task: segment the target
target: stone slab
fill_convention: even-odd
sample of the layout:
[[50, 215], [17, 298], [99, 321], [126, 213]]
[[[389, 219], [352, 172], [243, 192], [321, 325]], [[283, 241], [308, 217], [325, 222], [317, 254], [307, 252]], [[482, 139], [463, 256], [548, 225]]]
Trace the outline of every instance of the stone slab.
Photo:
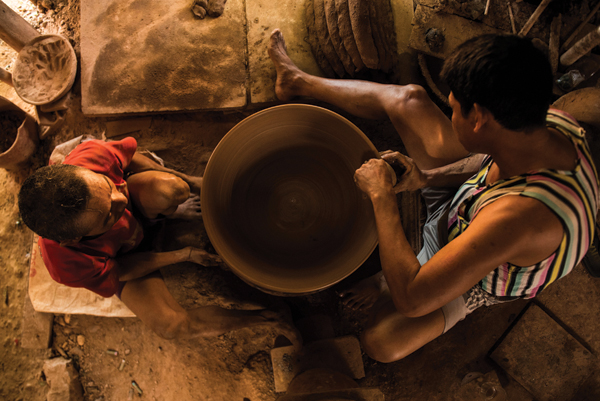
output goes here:
[[156, 113], [176, 111], [238, 108], [246, 106], [246, 54], [245, 13], [243, 0], [228, 0], [223, 15], [217, 18], [196, 19], [190, 10], [192, 2], [188, 0], [83, 0], [81, 4], [81, 55], [82, 111], [88, 115], [103, 115], [137, 113]]
[[305, 40], [307, 33], [305, 22], [305, 0], [280, 0], [275, 2], [268, 0], [246, 0], [246, 7], [248, 26], [248, 47], [250, 86], [250, 102], [254, 104], [276, 101], [275, 88], [275, 80], [276, 76], [275, 69], [267, 53], [267, 48], [271, 32], [277, 27], [282, 31], [287, 46], [288, 54], [294, 63], [301, 69], [313, 75], [324, 76], [312, 55], [309, 43]]
[[50, 313], [35, 312], [34, 308], [28, 294], [26, 293], [23, 306], [23, 318], [22, 333], [20, 343], [22, 348], [33, 349], [46, 349], [50, 347], [52, 335], [53, 321], [54, 315]]
[[536, 304], [531, 305], [490, 356], [501, 367], [511, 376], [524, 387], [539, 401], [569, 401], [581, 385], [592, 373], [595, 368], [596, 357], [592, 354]]
[[353, 336], [345, 336], [332, 339], [319, 340], [305, 345], [300, 354], [296, 353], [293, 346], [274, 348], [270, 351], [274, 375], [275, 391], [280, 392], [286, 391], [293, 378], [304, 371], [315, 368], [331, 369], [355, 379], [362, 379], [365, 375], [360, 346], [358, 339]]

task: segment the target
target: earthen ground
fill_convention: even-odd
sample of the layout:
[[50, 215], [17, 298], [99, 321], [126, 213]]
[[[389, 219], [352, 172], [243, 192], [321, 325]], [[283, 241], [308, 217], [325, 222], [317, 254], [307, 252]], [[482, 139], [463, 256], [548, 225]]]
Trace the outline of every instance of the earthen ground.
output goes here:
[[[260, 329], [233, 332], [215, 338], [172, 342], [160, 339], [135, 318], [106, 318], [83, 315], [55, 315], [52, 349], [31, 350], [20, 347], [23, 303], [26, 290], [32, 233], [20, 223], [16, 197], [20, 185], [33, 169], [44, 164], [55, 145], [84, 133], [98, 137], [106, 130], [106, 118], [85, 118], [81, 111], [81, 86], [79, 76], [74, 87], [74, 109], [68, 113], [66, 125], [55, 135], [43, 142], [30, 167], [17, 172], [0, 171], [0, 292], [3, 296], [0, 300], [0, 400], [45, 401], [48, 388], [41, 374], [43, 362], [48, 358], [60, 357], [55, 346], [60, 346], [76, 361], [87, 401], [126, 400], [131, 380], [135, 380], [145, 393], [141, 399], [159, 400], [276, 401], [269, 351], [275, 341], [275, 333]], [[477, 311], [445, 335], [399, 362], [388, 364], [377, 363], [363, 354], [365, 377], [357, 382], [364, 387], [378, 387], [392, 401], [425, 400], [439, 401], [457, 399], [463, 377], [471, 372], [487, 373], [495, 369], [510, 400], [529, 401], [534, 399], [525, 389], [491, 362], [487, 354], [517, 319], [528, 302], [519, 301]], [[142, 146], [152, 149], [172, 167], [191, 174], [201, 174], [211, 150], [227, 131], [250, 113], [205, 112], [155, 117], [149, 128], [134, 134]], [[593, 278], [580, 265], [571, 275], [552, 286], [536, 301], [593, 354], [600, 352], [600, 322], [600, 280]], [[178, 300], [186, 306], [216, 304], [228, 307], [252, 307], [257, 303], [282, 302], [248, 286], [232, 274], [221, 270], [179, 264], [162, 270], [168, 285]], [[332, 319], [336, 336], [360, 335], [364, 315], [343, 309], [336, 292], [377, 269], [378, 261], [375, 255], [350, 278], [330, 289], [311, 296], [286, 299], [296, 318], [317, 314], [327, 314]], [[38, 0], [39, 10], [26, 1], [21, 12], [42, 32], [61, 32], [70, 38], [79, 57], [79, 1]], [[402, 149], [390, 123], [361, 120], [345, 115], [366, 133], [378, 149]], [[191, 243], [208, 247], [208, 239], [202, 227], [188, 225], [171, 226], [165, 248]], [[577, 393], [573, 401], [600, 400], [599, 374], [593, 374]], [[5, 46], [0, 48], [0, 66], [9, 70], [16, 54]], [[27, 108], [7, 86], [0, 86], [1, 94]], [[119, 358], [105, 353], [108, 348], [118, 350]], [[122, 358], [127, 359], [123, 371], [117, 370]], [[83, 336], [83, 345], [78, 345], [77, 336]], [[8, 296], [5, 302], [3, 293], [6, 288]]]

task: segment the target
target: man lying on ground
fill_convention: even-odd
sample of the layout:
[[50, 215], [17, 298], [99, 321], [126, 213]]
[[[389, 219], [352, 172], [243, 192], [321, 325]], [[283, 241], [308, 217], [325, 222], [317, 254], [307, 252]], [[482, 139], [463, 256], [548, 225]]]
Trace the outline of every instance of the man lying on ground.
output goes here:
[[[404, 164], [407, 170], [394, 189], [384, 160], [371, 159], [355, 172], [355, 183], [371, 198], [377, 225], [382, 272], [342, 294], [345, 304], [354, 307], [371, 307], [367, 324], [361, 339], [364, 350], [374, 359], [384, 362], [399, 360], [441, 335], [480, 306], [536, 296], [551, 283], [569, 273], [583, 258], [593, 237], [598, 204], [598, 178], [583, 131], [573, 119], [565, 113], [549, 108], [552, 94], [552, 73], [547, 59], [528, 39], [510, 35], [486, 35], [472, 39], [459, 46], [444, 63], [442, 77], [450, 87], [451, 121], [431, 101], [423, 88], [416, 85], [383, 85], [364, 81], [324, 79], [304, 73], [288, 57], [281, 31], [273, 30], [268, 50], [277, 72], [276, 93], [280, 100], [287, 101], [296, 96], [309, 96], [332, 104], [361, 118], [390, 119], [400, 136], [410, 158], [397, 153], [383, 155], [387, 161]], [[402, 228], [395, 192], [420, 189], [427, 205], [428, 217], [423, 230], [423, 250], [415, 256]]]
[[[175, 263], [190, 262], [206, 266], [218, 265], [220, 258], [201, 249], [190, 247], [168, 252], [139, 251], [140, 246], [148, 229], [161, 218], [197, 219], [201, 217], [199, 200], [202, 178], [187, 175], [164, 167], [137, 152], [137, 144], [134, 138], [126, 138], [120, 141], [108, 142], [93, 140], [82, 143], [69, 153], [62, 163], [43, 167], [26, 179], [19, 193], [19, 207], [24, 223], [40, 236], [39, 245], [44, 262], [53, 279], [68, 286], [86, 288], [104, 297], [117, 295], [132, 312], [161, 337], [168, 339], [183, 339], [217, 335], [244, 327], [271, 326], [297, 344], [298, 339], [292, 326], [284, 322], [278, 313], [267, 310], [233, 310], [210, 306], [186, 310], [177, 303], [166, 286], [158, 269]], [[190, 189], [198, 193], [190, 197]]]

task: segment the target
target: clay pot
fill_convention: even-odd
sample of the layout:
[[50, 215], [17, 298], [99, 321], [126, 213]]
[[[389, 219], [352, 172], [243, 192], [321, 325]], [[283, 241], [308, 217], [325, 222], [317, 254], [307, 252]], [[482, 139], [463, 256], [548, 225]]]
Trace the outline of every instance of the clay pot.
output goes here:
[[356, 270], [370, 255], [377, 244], [377, 235], [371, 202], [356, 186], [353, 180], [355, 170], [365, 161], [378, 156], [378, 152], [370, 141], [357, 127], [336, 113], [316, 106], [291, 104], [266, 109], [247, 118], [234, 127], [219, 143], [209, 159], [204, 176], [201, 198], [204, 224], [212, 244], [233, 272], [250, 284], [268, 293], [279, 295], [303, 295], [324, 289], [340, 281]]
[[22, 123], [18, 129], [16, 139], [10, 148], [0, 155], [0, 167], [9, 170], [13, 170], [21, 168], [30, 158], [36, 152], [39, 141], [37, 123], [34, 118], [4, 97], [0, 97], [0, 112], [7, 111], [13, 111], [22, 119]]

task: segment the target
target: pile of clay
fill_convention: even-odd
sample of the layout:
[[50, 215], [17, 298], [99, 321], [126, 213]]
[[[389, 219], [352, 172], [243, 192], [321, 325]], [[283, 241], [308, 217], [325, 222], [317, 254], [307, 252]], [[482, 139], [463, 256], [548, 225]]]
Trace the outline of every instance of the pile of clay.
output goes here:
[[306, 0], [306, 22], [309, 40], [313, 54], [324, 74], [329, 77], [354, 77], [358, 73], [370, 70], [378, 70], [389, 74], [393, 68], [396, 51], [396, 46], [394, 24], [390, 0]]

